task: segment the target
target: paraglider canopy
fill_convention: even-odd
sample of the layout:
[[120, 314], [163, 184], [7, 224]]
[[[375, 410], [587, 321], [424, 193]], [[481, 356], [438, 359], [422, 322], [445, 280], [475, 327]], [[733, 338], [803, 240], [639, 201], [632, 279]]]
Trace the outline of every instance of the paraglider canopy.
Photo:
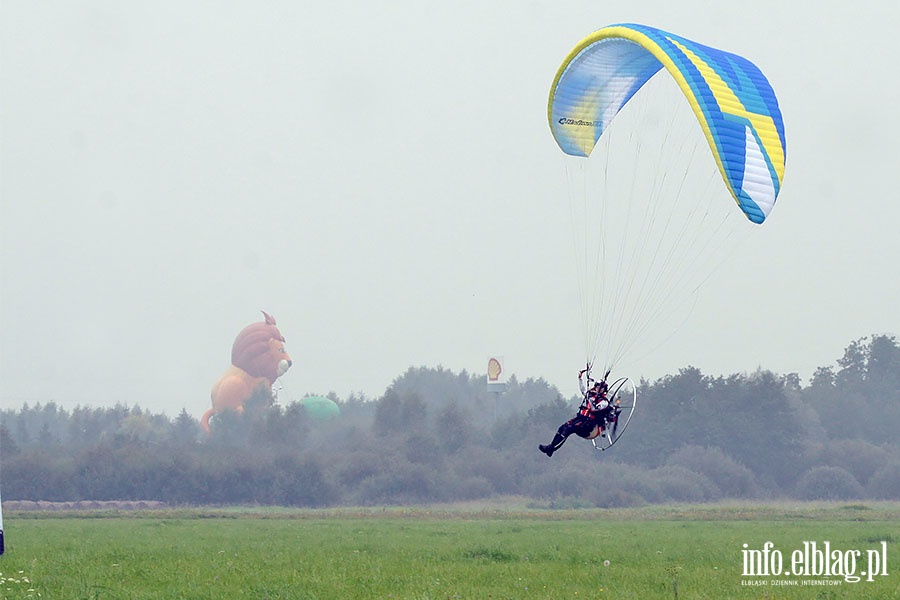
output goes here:
[[652, 27], [635, 24], [621, 24], [605, 27], [584, 38], [570, 53], [558, 70], [551, 89], [548, 105], [548, 116], [552, 133], [563, 152], [575, 156], [589, 156], [600, 137], [613, 119], [655, 73], [664, 67], [679, 86], [690, 104], [704, 133], [727, 188], [747, 217], [755, 223], [762, 223], [771, 211], [781, 187], [785, 163], [785, 137], [781, 113], [772, 87], [759, 69], [746, 58], [703, 45]]
[[689, 318], [701, 288], [721, 264], [740, 269], [765, 268], [765, 262], [742, 246], [742, 238], [769, 218], [783, 185], [787, 143], [781, 111], [772, 87], [760, 69], [748, 59], [650, 26], [626, 23], [606, 26], [580, 40], [564, 59], [551, 84], [547, 108], [550, 130], [561, 151], [568, 185], [575, 264], [586, 362], [610, 369], [634, 350], [646, 355], [660, 348]]

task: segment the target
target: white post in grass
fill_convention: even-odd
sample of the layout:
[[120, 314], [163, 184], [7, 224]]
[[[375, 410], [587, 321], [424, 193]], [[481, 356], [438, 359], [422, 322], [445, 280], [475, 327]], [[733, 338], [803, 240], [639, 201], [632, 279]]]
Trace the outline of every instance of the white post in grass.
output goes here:
[[2, 499], [0, 499], [0, 555], [2, 555], [4, 551], [4, 537], [3, 531], [2, 508]]

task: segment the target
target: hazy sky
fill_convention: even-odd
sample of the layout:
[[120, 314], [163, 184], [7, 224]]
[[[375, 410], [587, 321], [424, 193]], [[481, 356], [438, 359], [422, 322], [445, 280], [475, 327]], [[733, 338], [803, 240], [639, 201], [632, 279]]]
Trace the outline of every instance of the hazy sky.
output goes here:
[[900, 333], [900, 203], [894, 178], [900, 166], [900, 86], [893, 73], [900, 57], [898, 2], [819, 2], [813, 12], [786, 2], [635, 1], [461, 2], [39, 2], [3, 0], [0, 4], [0, 178], [0, 408], [18, 408], [23, 401], [100, 406], [123, 402], [174, 415], [183, 407], [198, 417], [209, 405], [209, 387], [228, 365], [234, 335], [266, 311], [276, 317], [296, 365], [282, 379], [282, 401], [330, 391], [377, 396], [410, 366], [438, 366], [484, 374], [489, 354], [500, 354], [517, 378], [543, 377], [569, 395], [584, 351], [577, 326], [563, 161], [545, 120], [549, 86], [562, 59], [581, 38], [604, 25], [623, 21], [650, 24], [753, 59], [773, 83], [785, 118], [788, 150], [785, 183], [774, 213], [752, 239], [740, 268], [723, 268], [706, 285], [692, 317], [669, 343], [622, 369], [651, 380], [692, 364], [711, 376], [764, 368], [808, 378], [816, 367], [833, 364], [851, 340], [873, 333]]

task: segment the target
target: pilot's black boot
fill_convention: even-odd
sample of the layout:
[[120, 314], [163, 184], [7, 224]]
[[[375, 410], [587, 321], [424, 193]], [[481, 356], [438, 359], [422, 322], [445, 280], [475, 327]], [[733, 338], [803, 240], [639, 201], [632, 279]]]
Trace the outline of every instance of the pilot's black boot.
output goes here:
[[539, 445], [539, 450], [544, 453], [550, 458], [556, 450], [560, 448], [567, 438], [559, 433], [557, 433], [554, 438], [550, 445]]

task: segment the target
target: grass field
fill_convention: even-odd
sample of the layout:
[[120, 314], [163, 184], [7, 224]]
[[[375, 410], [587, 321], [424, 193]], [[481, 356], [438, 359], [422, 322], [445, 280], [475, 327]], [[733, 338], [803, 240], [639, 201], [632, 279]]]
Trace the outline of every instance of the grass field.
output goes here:
[[[461, 599], [504, 598], [575, 599], [900, 598], [900, 575], [896, 556], [900, 539], [900, 504], [841, 504], [676, 506], [602, 510], [540, 510], [510, 503], [413, 508], [312, 510], [267, 509], [179, 509], [142, 512], [5, 513], [7, 553], [0, 558], [0, 598], [89, 599], [348, 599]], [[866, 570], [866, 550], [886, 549], [888, 575], [852, 583], [841, 577], [744, 577], [742, 548], [761, 549], [768, 540], [784, 555], [784, 569], [791, 568], [791, 553], [811, 540], [840, 552], [862, 551], [855, 573]]]

